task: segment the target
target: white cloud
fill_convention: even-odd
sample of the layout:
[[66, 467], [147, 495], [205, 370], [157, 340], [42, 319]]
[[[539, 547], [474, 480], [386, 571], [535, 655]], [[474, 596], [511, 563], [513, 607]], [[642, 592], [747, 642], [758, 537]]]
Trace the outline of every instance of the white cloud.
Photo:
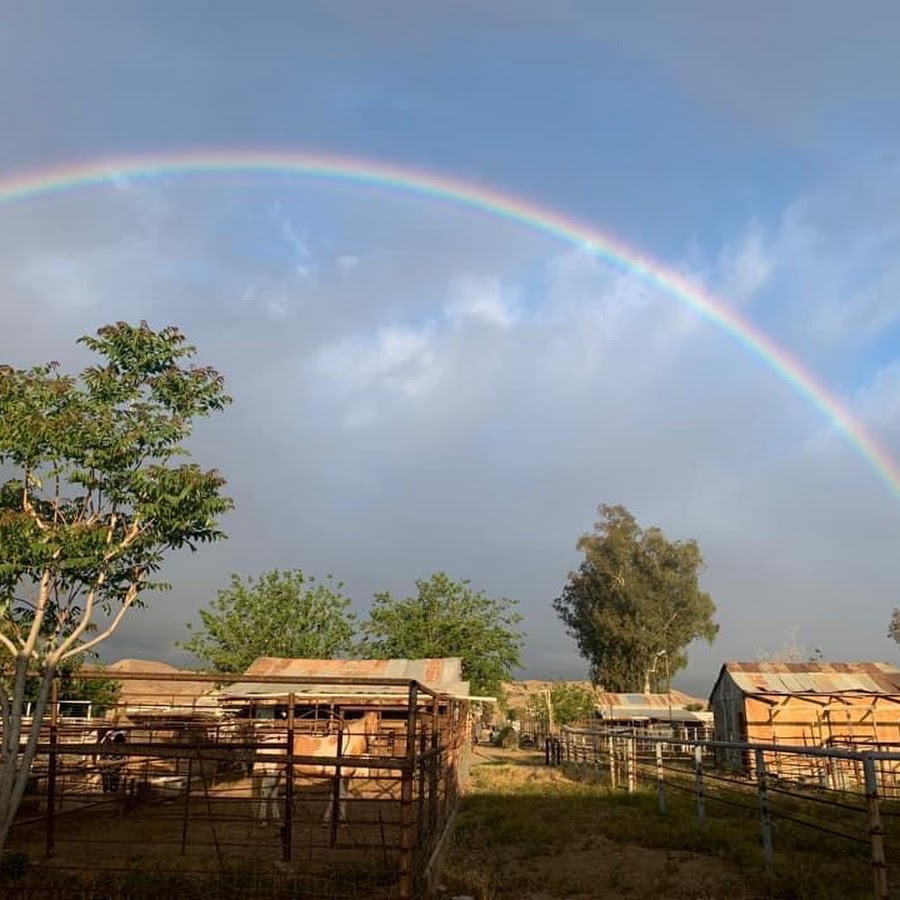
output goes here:
[[866, 422], [879, 431], [894, 436], [900, 450], [900, 358], [878, 369], [868, 384], [859, 391], [854, 401], [854, 405]]
[[519, 321], [519, 313], [515, 305], [505, 296], [500, 278], [496, 277], [465, 277], [458, 280], [452, 289], [453, 299], [445, 305], [445, 312], [451, 324], [457, 328], [463, 328], [471, 322], [484, 324], [503, 330], [511, 329]]
[[316, 371], [353, 393], [380, 391], [399, 394], [411, 398], [418, 398], [429, 392], [435, 385], [440, 375], [432, 334], [429, 329], [417, 329], [406, 326], [381, 326], [372, 337], [352, 337], [323, 347], [318, 353], [315, 365]]
[[775, 264], [768, 238], [759, 224], [754, 222], [750, 224], [738, 240], [726, 245], [720, 255], [716, 272], [717, 292], [725, 301], [741, 306], [751, 299], [768, 284]]

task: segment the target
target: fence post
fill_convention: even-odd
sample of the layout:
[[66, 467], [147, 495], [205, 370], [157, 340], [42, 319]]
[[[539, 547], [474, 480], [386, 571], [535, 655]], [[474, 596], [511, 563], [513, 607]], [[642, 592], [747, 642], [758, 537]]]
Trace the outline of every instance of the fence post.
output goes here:
[[666, 810], [666, 805], [664, 781], [663, 756], [663, 746], [661, 742], [657, 741], [655, 746], [656, 760], [657, 790], [658, 805], [659, 811], [664, 813]]
[[193, 757], [189, 757], [185, 791], [182, 822], [181, 855], [185, 855], [186, 849], [188, 829], [191, 791], [192, 786], [193, 762]]
[[[51, 685], [50, 710], [50, 725], [49, 734], [50, 748], [48, 758], [46, 824], [46, 844], [45, 851], [48, 858], [53, 855], [55, 844], [55, 818], [56, 796], [57, 758], [58, 734], [58, 678], [54, 675]], [[40, 729], [42, 723], [37, 723], [32, 726]]]
[[874, 896], [877, 900], [887, 900], [888, 896], [887, 874], [884, 851], [884, 832], [880, 812], [876, 769], [874, 758], [870, 755], [866, 755], [863, 760], [868, 816], [869, 832], [871, 843], [871, 864], [873, 876]]
[[634, 793], [636, 786], [636, 743], [633, 734], [626, 737], [626, 754], [627, 776], [627, 787], [628, 793]]
[[[284, 823], [282, 837], [282, 853], [283, 861], [288, 862], [292, 859], [293, 831], [293, 824], [294, 750], [294, 731], [295, 727], [294, 716], [295, 697], [292, 692], [289, 696], [289, 704], [287, 714], [287, 754], [286, 767]], [[336, 810], [332, 810], [333, 818]]]
[[418, 684], [414, 680], [410, 685], [408, 695], [408, 712], [404, 763], [402, 771], [400, 816], [400, 850], [398, 864], [400, 880], [399, 893], [400, 900], [410, 900], [414, 895], [413, 855], [415, 842], [412, 814], [413, 792], [417, 754], [416, 739], [417, 724]]
[[755, 751], [755, 758], [759, 803], [762, 850], [766, 868], [771, 869], [773, 865], [773, 840], [770, 813], [768, 799], [766, 766], [764, 751], [758, 747]]
[[611, 733], [608, 738], [609, 757], [610, 777], [611, 789], [614, 790], [617, 788], [617, 777], [616, 762], [615, 741], [613, 736]]
[[705, 810], [702, 753], [702, 746], [697, 744], [694, 749], [695, 779], [697, 821], [702, 825], [705, 823]]

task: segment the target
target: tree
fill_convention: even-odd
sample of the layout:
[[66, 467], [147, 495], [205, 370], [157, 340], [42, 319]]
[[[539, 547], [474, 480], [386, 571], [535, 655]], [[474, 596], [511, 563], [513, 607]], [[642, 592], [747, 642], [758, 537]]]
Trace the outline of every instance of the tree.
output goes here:
[[891, 638], [900, 645], [900, 609], [894, 608], [888, 629], [887, 636]]
[[[223, 409], [230, 401], [223, 391], [223, 378], [213, 369], [188, 363], [196, 352], [177, 328], [152, 329], [120, 322], [79, 340], [102, 359], [76, 376], [64, 375], [56, 362], [24, 370], [0, 366], [0, 471], [12, 476], [0, 486], [0, 712], [3, 718], [0, 751], [0, 851], [24, 791], [54, 674], [110, 637], [147, 590], [168, 587], [154, 578], [168, 551], [221, 539], [217, 518], [231, 508], [231, 501], [221, 494], [224, 478], [185, 460], [184, 444], [196, 419]], [[37, 676], [33, 723], [24, 741], [22, 715], [29, 678]]]
[[704, 563], [695, 540], [670, 542], [659, 528], [641, 529], [632, 515], [622, 506], [600, 505], [601, 520], [590, 534], [583, 535], [576, 546], [585, 556], [577, 572], [571, 573], [560, 597], [554, 600], [554, 607], [576, 641], [581, 655], [591, 663], [591, 679], [612, 691], [648, 691], [653, 687], [669, 689], [670, 676], [687, 665], [686, 647], [699, 636], [712, 643], [719, 628], [712, 620], [716, 609], [709, 595], [698, 588], [698, 575]]
[[516, 628], [521, 620], [513, 600], [488, 598], [484, 592], [472, 589], [468, 580], [453, 581], [446, 573], [435, 573], [428, 579], [416, 580], [417, 595], [398, 600], [388, 592], [376, 594], [367, 622], [363, 625], [360, 652], [375, 658], [428, 658], [461, 657], [464, 676], [476, 695], [498, 695], [502, 693], [502, 682], [510, 679], [513, 670], [521, 666], [522, 633]]
[[224, 672], [242, 672], [259, 656], [273, 656], [296, 658], [330, 658], [353, 647], [355, 617], [349, 611], [350, 600], [341, 594], [342, 584], [334, 583], [330, 574], [322, 584], [296, 569], [283, 572], [273, 570], [254, 579], [251, 575], [245, 581], [233, 573], [229, 586], [220, 591], [208, 610], [199, 610], [201, 624], [191, 637], [180, 645], [216, 670]]
[[596, 697], [593, 691], [581, 685], [557, 681], [549, 692], [541, 691], [528, 697], [528, 712], [532, 718], [549, 724], [552, 714], [552, 726], [561, 726], [592, 719], [596, 706]]

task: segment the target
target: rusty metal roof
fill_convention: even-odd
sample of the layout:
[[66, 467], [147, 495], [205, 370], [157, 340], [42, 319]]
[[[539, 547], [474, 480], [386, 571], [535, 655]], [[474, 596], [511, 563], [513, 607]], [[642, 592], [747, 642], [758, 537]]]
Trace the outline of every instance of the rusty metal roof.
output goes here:
[[705, 710], [707, 703], [703, 698], [696, 698], [674, 689], [669, 693], [627, 693], [597, 692], [597, 705], [599, 709], [614, 708], [667, 709], [683, 709], [689, 705], [701, 705]]
[[723, 667], [717, 683], [726, 672], [744, 693], [825, 693], [860, 692], [890, 694], [900, 694], [900, 669], [889, 663], [877, 662], [726, 662]]
[[[462, 697], [469, 695], [469, 683], [462, 680], [462, 659], [450, 658], [367, 660], [299, 659], [263, 657], [254, 661], [244, 674], [246, 680], [229, 685], [220, 691], [221, 698], [245, 699], [281, 696], [291, 693], [313, 696], [390, 695], [405, 696], [408, 688], [403, 685], [379, 685], [372, 687], [362, 684], [349, 685], [340, 683], [328, 684], [304, 682], [306, 677], [365, 678], [394, 679], [410, 681], [414, 680], [437, 692]], [[279, 685], [254, 682], [252, 678], [264, 678], [269, 676], [296, 677], [298, 681]]]

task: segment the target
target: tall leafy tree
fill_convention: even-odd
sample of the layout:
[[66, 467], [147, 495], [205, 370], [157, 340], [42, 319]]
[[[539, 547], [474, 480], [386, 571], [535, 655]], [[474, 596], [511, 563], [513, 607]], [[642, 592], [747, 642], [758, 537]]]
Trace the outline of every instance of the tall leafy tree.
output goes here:
[[698, 637], [712, 643], [719, 629], [714, 622], [715, 606], [709, 595], [699, 588], [698, 578], [704, 562], [695, 541], [670, 541], [658, 527], [643, 529], [623, 506], [600, 505], [601, 518], [591, 534], [582, 535], [577, 545], [584, 557], [578, 571], [571, 573], [560, 597], [554, 601], [554, 607], [576, 641], [582, 656], [590, 662], [592, 679], [611, 691], [665, 690], [672, 675], [687, 665], [687, 646]]
[[[196, 351], [175, 326], [153, 331], [145, 322], [136, 327], [120, 321], [79, 340], [101, 359], [76, 376], [63, 374], [56, 362], [24, 370], [0, 366], [0, 470], [10, 476], [0, 487], [0, 710], [3, 722], [0, 746], [0, 850], [24, 791], [54, 675], [110, 637], [147, 589], [167, 587], [154, 578], [168, 551], [221, 539], [217, 519], [232, 506], [222, 494], [223, 476], [185, 460], [184, 444], [196, 419], [223, 409], [229, 402], [219, 372], [190, 362]], [[23, 709], [29, 684], [34, 690], [34, 725], [23, 734]]]
[[193, 636], [179, 645], [215, 670], [225, 672], [242, 672], [259, 656], [326, 659], [352, 649], [355, 631], [355, 617], [349, 610], [350, 600], [341, 593], [343, 584], [334, 582], [330, 574], [323, 583], [297, 569], [288, 571], [273, 571], [243, 580], [233, 573], [229, 586], [219, 592], [209, 609], [200, 609], [200, 627], [189, 626]]
[[472, 588], [468, 580], [454, 580], [442, 572], [416, 581], [416, 595], [397, 600], [388, 592], [376, 594], [369, 616], [362, 629], [363, 637], [360, 652], [375, 658], [423, 658], [462, 657], [464, 675], [476, 694], [501, 695], [503, 682], [510, 680], [513, 670], [521, 666], [522, 632], [517, 629], [521, 619], [514, 601], [504, 598], [496, 599]]

